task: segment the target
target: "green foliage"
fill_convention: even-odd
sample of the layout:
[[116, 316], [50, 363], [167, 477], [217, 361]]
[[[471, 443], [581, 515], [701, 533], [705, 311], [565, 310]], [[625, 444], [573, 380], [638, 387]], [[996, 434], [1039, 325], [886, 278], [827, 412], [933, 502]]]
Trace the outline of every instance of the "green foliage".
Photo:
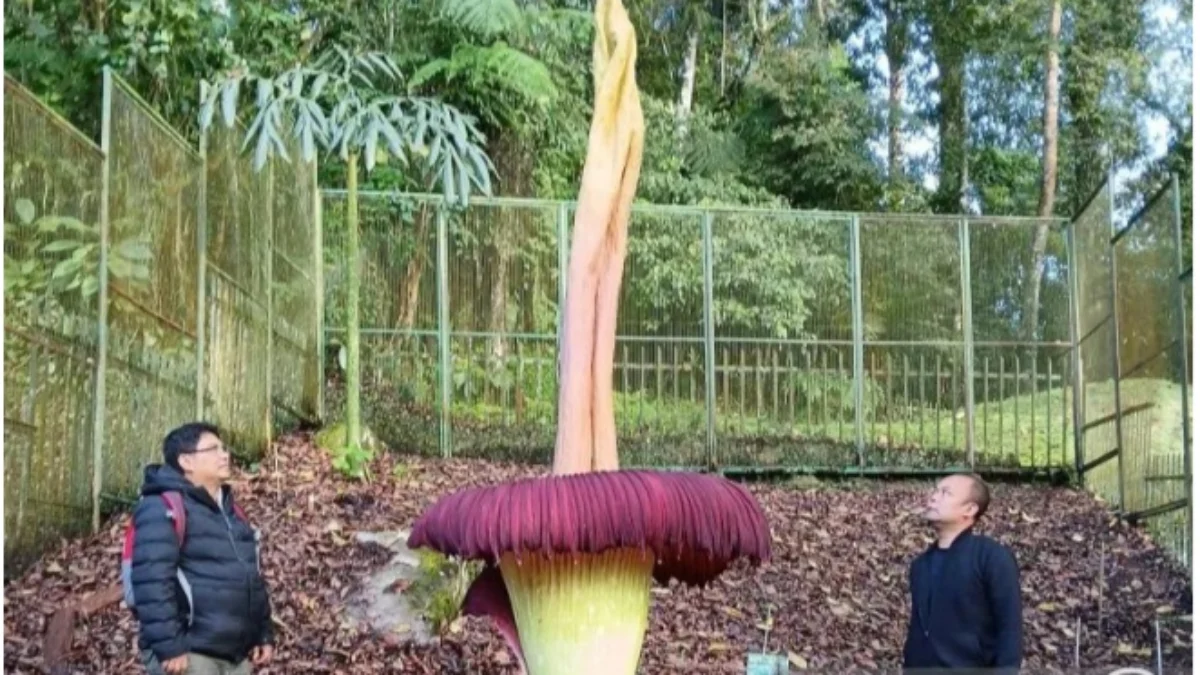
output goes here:
[[188, 137], [195, 138], [195, 93], [209, 73], [230, 67], [246, 56], [276, 63], [294, 53], [306, 15], [284, 7], [252, 2], [250, 11], [243, 7], [246, 3], [230, 3], [237, 13], [233, 18], [219, 10], [212, 1], [194, 2], [183, 0], [117, 0], [101, 3], [80, 0], [54, 1], [32, 0], [5, 4], [5, 70], [85, 130], [98, 133], [100, 118], [100, 73], [103, 66], [111, 66]]
[[505, 35], [513, 35], [523, 33], [527, 28], [521, 10], [513, 0], [441, 0], [441, 14], [449, 23], [457, 24], [467, 31], [485, 39], [490, 39]]
[[348, 443], [347, 438], [348, 425], [342, 420], [325, 427], [315, 435], [314, 441], [318, 448], [330, 455], [332, 467], [347, 477], [359, 480], [370, 480], [370, 465], [383, 447], [369, 428], [363, 428], [361, 441], [357, 443]]
[[387, 94], [381, 86], [401, 78], [399, 68], [389, 56], [373, 52], [354, 54], [336, 46], [319, 58], [313, 67], [298, 66], [271, 78], [236, 73], [201, 89], [200, 124], [203, 129], [211, 125], [218, 105], [226, 126], [234, 125], [239, 96], [246, 90], [254, 90], [255, 114], [247, 132], [244, 148], [254, 144], [254, 167], [260, 170], [272, 153], [287, 158], [285, 119], [290, 122], [290, 131], [300, 142], [300, 156], [305, 162], [315, 159], [318, 143], [345, 161], [351, 152], [362, 155], [368, 173], [382, 155], [438, 180], [448, 201], [464, 200], [475, 190], [490, 193], [493, 166], [481, 147], [484, 138], [470, 117], [435, 99]]
[[756, 184], [785, 197], [795, 207], [831, 209], [869, 209], [879, 200], [882, 181], [880, 169], [868, 153], [868, 142], [876, 122], [864, 93], [853, 79], [848, 58], [840, 46], [829, 46], [806, 33], [806, 37], [791, 49], [771, 53], [748, 84], [741, 131], [748, 145], [748, 156], [753, 158], [746, 171]]
[[[927, 0], [899, 3], [907, 29], [903, 44], [905, 177], [885, 185], [879, 148], [887, 133], [884, 23], [891, 3], [866, 0], [850, 3], [811, 3], [800, 9], [754, 5], [707, 7], [668, 2], [630, 5], [639, 40], [639, 80], [650, 116], [655, 105], [667, 113], [646, 140], [664, 151], [648, 150], [641, 200], [663, 195], [678, 203], [737, 185], [753, 186], [796, 207], [926, 210], [939, 146], [965, 150], [970, 203], [984, 213], [1029, 213], [1039, 191], [1041, 106], [1047, 3], [1037, 0]], [[94, 135], [98, 127], [99, 70], [110, 65], [188, 136], [195, 138], [200, 83], [239, 73], [285, 73], [315, 68], [339, 46], [356, 55], [372, 48], [398, 66], [387, 95], [429, 95], [474, 116], [489, 145], [507, 144], [500, 176], [508, 192], [568, 199], [577, 192], [590, 108], [590, 13], [578, 5], [551, 6], [502, 0], [449, 0], [413, 5], [352, 4], [323, 0], [296, 5], [127, 0], [104, 3], [29, 1], [5, 6], [6, 70]], [[1150, 113], [1167, 117], [1178, 140], [1186, 127], [1188, 88], [1165, 74], [1170, 53], [1191, 54], [1187, 32], [1159, 18], [1165, 9], [1190, 11], [1185, 4], [1072, 0], [1063, 5], [1059, 214], [1072, 213], [1103, 176], [1110, 158], [1119, 168], [1145, 166], [1149, 149], [1140, 130]], [[416, 171], [391, 163], [369, 177], [363, 187], [427, 190], [445, 179], [444, 170]], [[674, 134], [686, 49], [694, 37], [700, 44], [685, 138]], [[966, 116], [961, 130], [942, 119], [958, 110], [941, 99], [948, 59], [961, 60]], [[915, 154], [914, 137], [934, 128], [948, 134], [925, 156]], [[301, 143], [319, 146], [318, 121], [298, 123]], [[377, 109], [361, 118], [363, 132], [382, 119], [398, 125], [388, 110]], [[452, 180], [460, 187], [469, 162], [454, 166]], [[337, 178], [337, 162], [322, 165], [323, 179]], [[374, 143], [390, 151], [388, 133], [379, 129]], [[284, 100], [291, 82], [277, 81], [275, 98]], [[404, 115], [416, 119], [421, 103]]]
[[409, 91], [415, 91], [430, 81], [438, 80], [446, 86], [457, 85], [476, 89], [491, 88], [507, 91], [519, 97], [545, 105], [557, 94], [550, 73], [542, 63], [529, 55], [515, 49], [502, 42], [486, 46], [466, 44], [457, 46], [449, 59], [441, 58], [432, 60], [412, 75], [408, 82]]
[[417, 574], [408, 590], [408, 596], [411, 604], [429, 623], [434, 634], [442, 634], [459, 614], [463, 599], [472, 581], [483, 568], [479, 561], [466, 561], [445, 556], [430, 549], [417, 550], [418, 564]]
[[[5, 221], [5, 252], [4, 275], [5, 301], [9, 312], [23, 314], [29, 319], [45, 326], [93, 315], [100, 284], [100, 228], [98, 223], [86, 223], [72, 216], [38, 213], [37, 206], [28, 198], [18, 198], [12, 203], [16, 222]], [[114, 238], [109, 250], [107, 277], [110, 284], [117, 284], [128, 292], [142, 291], [149, 287], [154, 256], [147, 231], [131, 223], [117, 222], [113, 228]], [[126, 328], [130, 335], [139, 335], [148, 344], [158, 344], [168, 352], [173, 346], [160, 343], [168, 331], [156, 320], [123, 298], [117, 297], [110, 302], [110, 321]]]

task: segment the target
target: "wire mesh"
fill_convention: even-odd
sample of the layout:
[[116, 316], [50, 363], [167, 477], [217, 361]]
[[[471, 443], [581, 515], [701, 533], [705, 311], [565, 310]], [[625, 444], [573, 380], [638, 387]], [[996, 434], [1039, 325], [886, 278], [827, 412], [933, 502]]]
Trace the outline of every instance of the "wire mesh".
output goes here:
[[201, 161], [199, 155], [158, 118], [124, 82], [114, 77], [111, 97], [109, 162], [110, 180], [110, 234], [108, 340], [106, 379], [106, 426], [103, 485], [107, 495], [134, 496], [141, 482], [141, 466], [161, 458], [157, 434], [146, 432], [150, 429], [165, 431], [195, 417], [198, 266], [197, 235]]
[[[137, 494], [145, 463], [161, 461], [158, 439], [171, 428], [197, 415], [197, 338], [205, 339], [207, 405], [236, 448], [255, 454], [263, 448], [273, 419], [264, 369], [269, 337], [265, 315], [269, 261], [308, 261], [307, 275], [279, 272], [277, 342], [297, 349], [277, 349], [282, 402], [313, 411], [320, 392], [316, 366], [318, 270], [312, 260], [316, 227], [312, 166], [279, 172], [276, 208], [273, 213], [269, 179], [248, 172], [249, 159], [237, 156], [231, 139], [216, 133], [207, 170], [200, 154], [116, 76], [105, 85], [107, 154], [6, 75], [5, 84], [5, 320], [6, 574], [15, 574], [46, 547], [91, 525], [95, 456], [101, 456], [100, 497], [121, 502]], [[210, 257], [202, 294], [199, 242], [209, 235], [208, 220], [213, 220]], [[272, 217], [278, 229], [278, 256], [269, 256], [266, 246]], [[99, 295], [107, 278], [107, 321], [101, 332]], [[105, 178], [108, 186], [107, 230], [102, 206]], [[102, 239], [107, 231], [107, 266], [101, 267]], [[203, 307], [206, 331], [197, 337]], [[93, 447], [98, 427], [102, 449]]]
[[1116, 417], [1115, 375], [1113, 358], [1114, 342], [1111, 273], [1112, 198], [1110, 185], [1106, 183], [1073, 222], [1074, 237], [1079, 346], [1083, 450], [1082, 463], [1087, 470], [1086, 481], [1090, 488], [1113, 504], [1120, 504], [1120, 481], [1115, 453], [1118, 447]]
[[[1059, 467], [1072, 464], [1074, 456], [1074, 431], [1071, 394], [1070, 261], [1066, 234], [1060, 223], [1050, 220], [1039, 222], [995, 222], [982, 218], [969, 221], [970, 288], [973, 359], [974, 438], [978, 461], [1009, 466]], [[1040, 277], [1030, 275], [1034, 268], [1033, 243], [1040, 236], [1044, 242]], [[1036, 312], [1030, 313], [1031, 305], [1036, 302]]]
[[716, 350], [716, 414], [718, 462], [726, 466], [850, 466], [857, 463], [851, 301], [850, 218], [740, 212], [716, 213], [713, 228], [713, 315]]
[[[723, 467], [857, 467], [852, 224], [851, 216], [747, 209], [705, 209], [651, 206], [635, 208], [622, 286], [613, 377], [622, 457], [625, 465], [702, 466], [712, 457]], [[956, 219], [872, 216], [862, 222], [865, 441], [872, 448], [865, 458], [870, 468], [938, 468], [966, 463], [968, 396], [976, 394], [975, 434], [981, 468], [1063, 467], [1072, 449], [1068, 256], [1060, 222], [1029, 219]], [[448, 325], [438, 323], [436, 197], [362, 193], [364, 396], [392, 399], [379, 423], [401, 427], [379, 436], [420, 451], [545, 462], [552, 447], [557, 380], [558, 277], [569, 240], [572, 205], [527, 199], [478, 199], [462, 212], [448, 211]], [[344, 192], [326, 194], [327, 304], [328, 334], [335, 351], [342, 332], [340, 237]], [[1031, 238], [1040, 223], [1047, 224], [1046, 258], [1034, 334], [1025, 340], [1020, 320]], [[445, 447], [436, 432], [440, 414], [439, 335], [450, 341], [454, 447]], [[705, 228], [712, 231], [712, 356], [706, 347]], [[963, 328], [968, 300], [983, 322], [973, 346]], [[712, 371], [714, 448], [708, 447], [707, 371]], [[981, 289], [977, 299], [962, 284], [964, 266]], [[411, 420], [400, 425], [395, 410], [412, 407]], [[979, 250], [977, 263], [965, 264], [973, 241]]]
[[[615, 420], [622, 466], [701, 466], [707, 461], [706, 381], [704, 335], [704, 276], [702, 222], [698, 212], [672, 212], [638, 208], [633, 211], [628, 230], [627, 249], [618, 308], [613, 379]], [[572, 206], [569, 211], [573, 223], [575, 211]]]
[[255, 457], [264, 451], [269, 435], [268, 419], [271, 371], [268, 357], [268, 310], [270, 239], [273, 212], [271, 192], [274, 161], [255, 172], [247, 157], [239, 152], [245, 135], [242, 126], [217, 124], [207, 133], [206, 144], [206, 211], [208, 220], [206, 274], [205, 396], [210, 417], [225, 430], [238, 454]]
[[1122, 416], [1122, 477], [1126, 510], [1133, 513], [1176, 506], [1172, 511], [1149, 521], [1152, 529], [1183, 559], [1190, 529], [1186, 504], [1191, 489], [1185, 463], [1183, 391], [1186, 381], [1186, 367], [1180, 345], [1181, 312], [1176, 223], [1173, 195], [1169, 185], [1120, 233], [1114, 244], [1120, 378], [1119, 403]]
[[[438, 422], [439, 418], [436, 289], [436, 204], [399, 196], [368, 194], [359, 196], [361, 286], [360, 299], [361, 395], [364, 424], [380, 440], [395, 448], [431, 455], [439, 454]], [[329, 417], [339, 420], [344, 414], [345, 392], [343, 360], [339, 355], [344, 345], [346, 308], [345, 283], [347, 268], [344, 248], [346, 203], [345, 194], [324, 195], [322, 217], [326, 299], [325, 314], [328, 385], [326, 404]]]
[[4, 108], [5, 230], [4, 432], [5, 570], [23, 565], [60, 536], [81, 532], [90, 526], [93, 447], [90, 420], [97, 338], [100, 187], [103, 157], [98, 148], [6, 75]]
[[451, 408], [453, 455], [548, 463], [554, 447], [557, 389], [558, 261], [558, 207], [553, 204], [534, 206], [501, 203], [448, 213], [449, 306], [453, 391]]
[[272, 396], [277, 405], [295, 417], [309, 420], [318, 418], [320, 304], [314, 301], [317, 294], [317, 277], [321, 272], [315, 256], [317, 229], [315, 209], [316, 189], [316, 171], [313, 163], [300, 161], [300, 147], [294, 138], [289, 138], [289, 161], [273, 160], [272, 267]]
[[966, 464], [965, 379], [961, 253], [958, 224], [952, 221], [899, 221], [873, 216], [861, 219], [862, 290], [864, 349], [864, 410], [867, 465], [879, 466], [917, 466], [929, 469]]

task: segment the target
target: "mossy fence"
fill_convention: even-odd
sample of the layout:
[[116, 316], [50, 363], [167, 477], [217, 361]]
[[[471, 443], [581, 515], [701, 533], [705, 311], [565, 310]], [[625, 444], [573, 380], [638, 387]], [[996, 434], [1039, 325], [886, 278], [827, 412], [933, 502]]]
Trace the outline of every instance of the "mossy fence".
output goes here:
[[90, 531], [105, 512], [135, 498], [145, 464], [159, 458], [161, 437], [174, 425], [197, 418], [210, 418], [226, 430], [235, 452], [251, 459], [261, 456], [275, 428], [319, 416], [320, 402], [321, 261], [315, 164], [276, 161], [256, 174], [241, 154], [237, 130], [218, 129], [197, 144], [187, 142], [114, 73], [104, 72], [100, 142], [77, 130], [10, 77], [5, 77], [5, 383], [5, 571], [10, 575], [58, 539]]

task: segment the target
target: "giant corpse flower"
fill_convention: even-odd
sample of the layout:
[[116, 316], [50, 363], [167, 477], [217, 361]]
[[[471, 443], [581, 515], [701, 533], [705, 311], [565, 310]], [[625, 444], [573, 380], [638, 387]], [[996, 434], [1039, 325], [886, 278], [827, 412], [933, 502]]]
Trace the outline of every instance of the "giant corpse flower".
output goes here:
[[770, 534], [761, 508], [746, 489], [721, 477], [689, 473], [619, 470], [611, 384], [618, 301], [631, 206], [641, 167], [644, 123], [635, 79], [636, 35], [620, 0], [596, 0], [593, 57], [595, 103], [570, 252], [556, 443], [551, 475], [454, 493], [435, 504], [415, 524], [407, 544], [485, 563], [464, 599], [464, 613], [491, 617], [529, 675], [632, 675], [637, 670], [648, 619], [651, 582], [674, 579], [697, 586], [711, 581], [739, 557], [757, 564], [770, 557]]

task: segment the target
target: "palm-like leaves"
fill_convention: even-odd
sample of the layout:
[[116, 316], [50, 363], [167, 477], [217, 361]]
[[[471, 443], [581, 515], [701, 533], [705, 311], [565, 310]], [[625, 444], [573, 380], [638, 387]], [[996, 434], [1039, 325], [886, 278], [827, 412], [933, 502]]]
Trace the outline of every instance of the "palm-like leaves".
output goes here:
[[353, 54], [336, 47], [308, 67], [298, 66], [271, 78], [237, 72], [201, 89], [200, 127], [205, 130], [212, 125], [219, 104], [225, 125], [232, 126], [237, 118], [237, 104], [244, 91], [254, 88], [254, 114], [243, 144], [243, 151], [254, 146], [254, 170], [261, 169], [271, 155], [289, 159], [284, 136], [289, 131], [297, 139], [303, 161], [314, 159], [320, 146], [346, 160], [352, 153], [364, 156], [367, 172], [373, 168], [381, 149], [405, 166], [413, 166], [441, 183], [446, 200], [465, 200], [473, 190], [490, 194], [493, 166], [483, 150], [485, 140], [471, 117], [435, 98], [392, 95], [382, 85], [398, 84], [403, 75], [390, 56], [378, 53]]

